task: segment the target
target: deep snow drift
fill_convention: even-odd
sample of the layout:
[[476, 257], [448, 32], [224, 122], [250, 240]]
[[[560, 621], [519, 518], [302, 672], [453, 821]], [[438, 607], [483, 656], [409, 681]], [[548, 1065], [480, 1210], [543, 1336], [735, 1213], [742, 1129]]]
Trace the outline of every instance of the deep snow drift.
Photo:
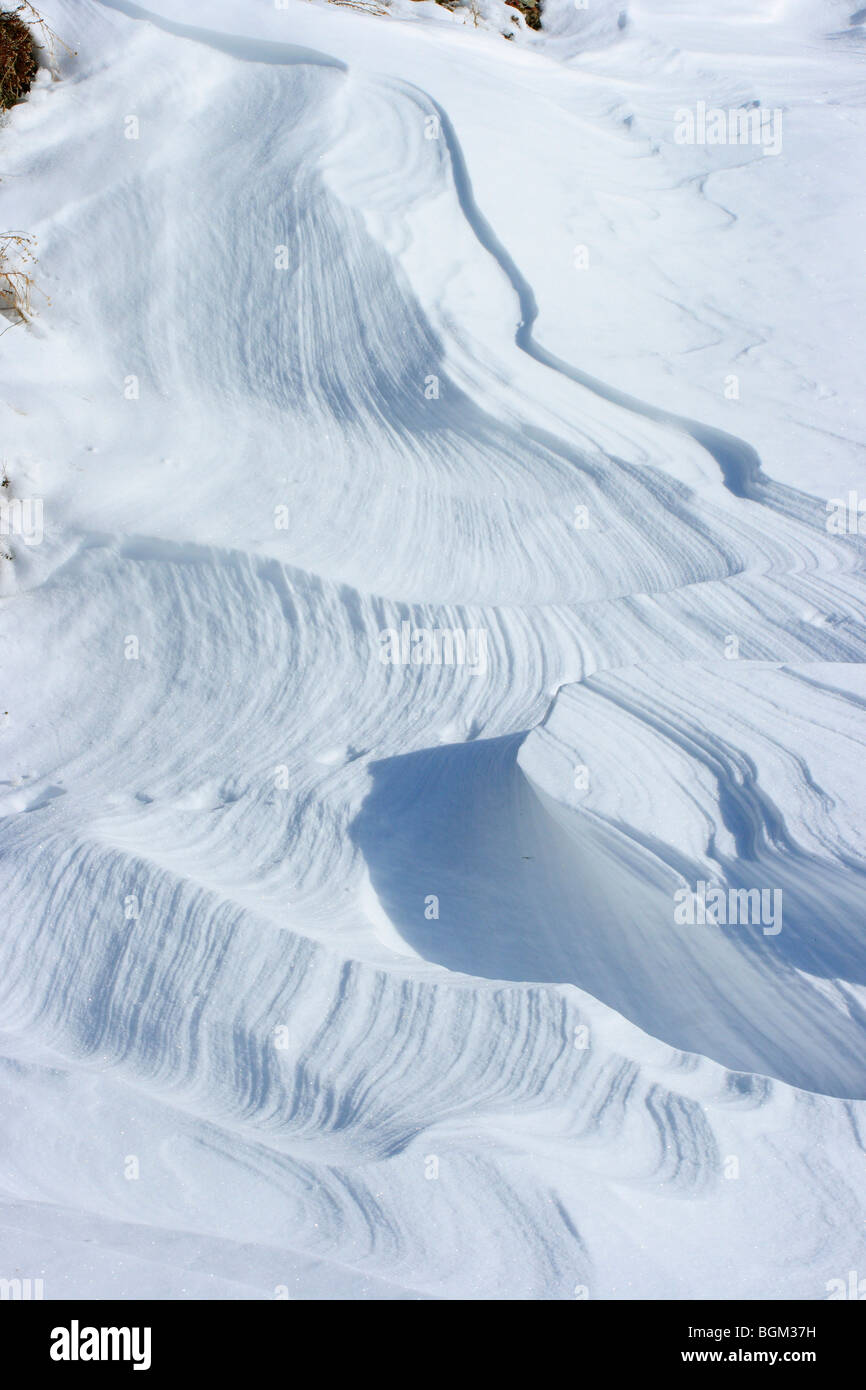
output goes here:
[[[855, 497], [866, 494], [857, 371], [862, 352], [864, 28], [841, 3], [547, 2], [537, 36], [498, 0], [467, 10], [399, 0], [382, 16], [308, 0], [163, 0], [153, 12], [116, 0], [51, 0], [44, 13], [75, 49], [0, 129], [5, 223], [39, 238], [34, 319], [3, 334], [2, 450], [9, 499], [41, 503], [41, 533], [4, 535], [0, 564], [2, 897], [0, 944], [0, 1276], [43, 1277], [46, 1297], [827, 1297], [827, 1284], [863, 1264], [866, 1043], [864, 578]], [[698, 109], [777, 113], [778, 143], [690, 143], [675, 133]], [[845, 527], [827, 527], [834, 498], [845, 501]]]

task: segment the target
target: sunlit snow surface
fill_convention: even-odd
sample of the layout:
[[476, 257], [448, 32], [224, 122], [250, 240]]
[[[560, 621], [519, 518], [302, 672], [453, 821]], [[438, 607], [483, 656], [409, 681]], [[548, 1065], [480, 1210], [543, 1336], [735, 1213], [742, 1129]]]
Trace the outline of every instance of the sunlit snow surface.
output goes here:
[[[863, 1265], [866, 1038], [864, 541], [828, 530], [827, 501], [866, 495], [862, 418], [865, 32], [835, 0], [545, 2], [546, 32], [534, 36], [497, 0], [470, 13], [401, 0], [383, 17], [306, 0], [162, 0], [157, 13], [91, 0], [49, 0], [43, 11], [73, 48], [0, 129], [4, 224], [38, 237], [34, 322], [3, 335], [2, 452], [11, 497], [43, 501], [44, 537], [4, 536], [1, 584], [0, 1277], [43, 1277], [46, 1297], [379, 1298], [826, 1297], [828, 1283]], [[676, 111], [698, 106], [781, 112], [782, 149], [676, 143]], [[676, 893], [701, 883], [782, 893], [781, 927], [675, 922]], [[484, 633], [483, 663], [385, 665], [379, 633], [404, 625]]]

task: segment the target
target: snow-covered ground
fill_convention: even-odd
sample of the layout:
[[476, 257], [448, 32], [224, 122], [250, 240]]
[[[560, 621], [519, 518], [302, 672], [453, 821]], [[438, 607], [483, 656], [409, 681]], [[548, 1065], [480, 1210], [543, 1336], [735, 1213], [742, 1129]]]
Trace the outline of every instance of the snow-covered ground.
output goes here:
[[549, 0], [537, 34], [499, 0], [448, 10], [426, 0], [355, 7], [318, 0], [47, 0], [41, 11], [71, 47], [0, 128], [3, 225], [38, 238], [33, 320], [0, 340], [4, 555], [0, 563], [2, 914], [0, 945], [0, 1278], [43, 1278], [46, 1297], [375, 1298], [822, 1298], [854, 1269], [865, 1275], [866, 888], [866, 596], [856, 506], [866, 495], [863, 417], [866, 13], [834, 0]]

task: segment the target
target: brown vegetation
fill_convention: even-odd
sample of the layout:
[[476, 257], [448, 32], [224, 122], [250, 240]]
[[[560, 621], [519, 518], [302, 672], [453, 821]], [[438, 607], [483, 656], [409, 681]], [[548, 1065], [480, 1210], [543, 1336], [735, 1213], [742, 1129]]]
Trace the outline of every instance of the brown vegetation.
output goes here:
[[8, 109], [23, 98], [29, 90], [38, 69], [36, 45], [32, 32], [19, 13], [20, 8], [12, 11], [0, 11], [0, 109]]

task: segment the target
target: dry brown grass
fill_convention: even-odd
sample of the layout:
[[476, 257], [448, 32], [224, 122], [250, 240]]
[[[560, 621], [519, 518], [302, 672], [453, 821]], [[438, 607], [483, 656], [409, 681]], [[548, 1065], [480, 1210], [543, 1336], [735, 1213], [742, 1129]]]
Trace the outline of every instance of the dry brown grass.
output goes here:
[[0, 10], [0, 110], [8, 109], [26, 97], [38, 70], [41, 59], [53, 76], [57, 75], [57, 52], [60, 47], [74, 57], [74, 51], [56, 34], [29, 0], [21, 0], [14, 9]]
[[0, 11], [0, 108], [8, 109], [26, 96], [38, 69], [38, 62], [35, 39], [32, 32], [17, 9], [9, 11]]
[[361, 12], [384, 16], [389, 14], [388, 8], [378, 4], [374, 0], [370, 3], [365, 0], [330, 0], [331, 3], [361, 11]]
[[[0, 111], [7, 110], [25, 97], [38, 70], [40, 56], [53, 76], [57, 77], [56, 62], [58, 46], [74, 57], [74, 51], [62, 41], [28, 0], [22, 0], [14, 9], [0, 11]], [[35, 239], [24, 232], [0, 232], [0, 316], [7, 324], [0, 334], [17, 324], [29, 322], [32, 314], [31, 300], [34, 284], [29, 268], [35, 260]]]
[[14, 13], [31, 28], [31, 32], [35, 31], [37, 54], [48, 60], [45, 64], [53, 76], [57, 76], [57, 50], [62, 49], [72, 57], [77, 56], [76, 51], [66, 44], [48, 24], [32, 3], [28, 0], [20, 0]]
[[31, 299], [33, 283], [29, 268], [35, 260], [34, 239], [20, 232], [0, 233], [0, 315], [8, 321], [7, 328], [17, 323], [29, 322], [31, 317]]

